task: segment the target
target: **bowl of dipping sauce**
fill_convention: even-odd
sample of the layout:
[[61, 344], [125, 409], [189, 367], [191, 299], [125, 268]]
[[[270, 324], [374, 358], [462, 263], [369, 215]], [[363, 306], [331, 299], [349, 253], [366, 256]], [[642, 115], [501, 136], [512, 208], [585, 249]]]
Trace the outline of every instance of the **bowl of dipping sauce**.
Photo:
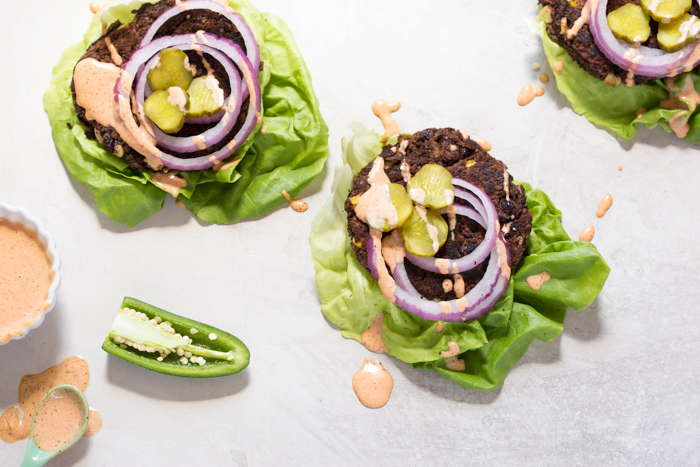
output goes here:
[[57, 252], [54, 240], [45, 229], [42, 222], [30, 215], [24, 209], [16, 208], [0, 202], [0, 346], [12, 340], [22, 338], [28, 331], [37, 327], [43, 322], [45, 316], [55, 305], [57, 291], [60, 284], [60, 259]]

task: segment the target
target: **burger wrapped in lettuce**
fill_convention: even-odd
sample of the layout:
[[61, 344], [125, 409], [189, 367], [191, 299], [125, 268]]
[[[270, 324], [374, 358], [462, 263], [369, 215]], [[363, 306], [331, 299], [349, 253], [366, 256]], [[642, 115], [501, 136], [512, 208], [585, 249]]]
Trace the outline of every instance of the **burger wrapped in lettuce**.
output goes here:
[[322, 310], [328, 319], [340, 327], [343, 336], [358, 340], [373, 352], [385, 352], [418, 368], [434, 370], [443, 377], [468, 388], [488, 390], [500, 387], [507, 372], [523, 355], [535, 338], [547, 342], [560, 335], [568, 307], [580, 310], [590, 305], [603, 287], [610, 270], [594, 245], [570, 240], [559, 220], [561, 214], [543, 192], [513, 180], [505, 164], [491, 156], [463, 130], [429, 129], [387, 139], [355, 122], [351, 126], [355, 135], [343, 141], [343, 166], [336, 169], [333, 195], [314, 220], [310, 240]]
[[541, 30], [545, 53], [554, 72], [559, 90], [568, 98], [574, 110], [596, 125], [608, 128], [624, 138], [632, 139], [640, 123], [651, 128], [659, 125], [666, 131], [696, 143], [700, 143], [700, 92], [700, 75], [697, 68], [700, 62], [700, 7], [696, 0], [539, 0]]
[[43, 101], [50, 121], [56, 146], [69, 172], [92, 192], [99, 209], [114, 220], [130, 227], [162, 208], [168, 193], [203, 220], [222, 224], [260, 216], [286, 201], [283, 193], [294, 195], [321, 171], [327, 155], [327, 127], [321, 116], [306, 67], [286, 25], [274, 15], [261, 13], [245, 0], [138, 0], [110, 2], [95, 12], [95, 17], [81, 42], [65, 50], [54, 72], [53, 79]]

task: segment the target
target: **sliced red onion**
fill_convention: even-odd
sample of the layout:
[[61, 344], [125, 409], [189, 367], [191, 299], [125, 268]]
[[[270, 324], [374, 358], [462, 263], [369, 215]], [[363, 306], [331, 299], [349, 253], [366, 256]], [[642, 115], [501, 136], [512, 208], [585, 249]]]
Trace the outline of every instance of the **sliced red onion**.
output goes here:
[[[476, 222], [485, 229], [487, 228], [486, 222], [483, 216], [473, 208], [466, 206], [458, 204], [453, 204], [454, 213], [462, 216], [470, 218]], [[437, 212], [440, 214], [449, 214], [450, 207]]]
[[[462, 272], [472, 269], [486, 259], [493, 248], [500, 230], [497, 212], [493, 203], [486, 193], [478, 187], [462, 179], [453, 178], [452, 184], [467, 189], [470, 193], [464, 193], [464, 190], [455, 190], [455, 197], [465, 196], [466, 200], [471, 203], [476, 211], [483, 210], [481, 214], [486, 222], [484, 240], [470, 253], [462, 258], [454, 259], [449, 259], [430, 257], [422, 257], [406, 252], [406, 258], [417, 266], [428, 271], [441, 274]], [[458, 214], [470, 212], [458, 205], [454, 205]]]
[[591, 15], [589, 25], [596, 44], [606, 57], [618, 66], [626, 70], [631, 70], [636, 74], [644, 76], [659, 78], [674, 76], [684, 72], [690, 71], [700, 63], [700, 41], [693, 43], [674, 53], [668, 53], [660, 49], [656, 49], [643, 46], [635, 46], [615, 37], [608, 24], [606, 12], [608, 0], [588, 0], [591, 6]]
[[150, 26], [141, 42], [140, 46], [143, 47], [151, 42], [161, 27], [170, 19], [189, 10], [201, 9], [202, 10], [209, 10], [220, 14], [231, 21], [243, 38], [246, 50], [246, 55], [252, 64], [252, 69], [257, 71], [260, 64], [260, 54], [257, 42], [252, 31], [243, 18], [234, 11], [231, 7], [223, 5], [213, 0], [190, 0], [176, 5], [159, 16]]
[[469, 192], [456, 186], [455, 191], [455, 197], [459, 198], [470, 203], [482, 218], [483, 219], [487, 219], [487, 214], [482, 202], [475, 196]]
[[[218, 143], [232, 131], [238, 117], [243, 99], [242, 94], [241, 80], [234, 66], [234, 61], [240, 68], [243, 55], [239, 54], [235, 57], [229, 57], [208, 46], [188, 43], [169, 47], [169, 49], [192, 50], [196, 48], [211, 56], [223, 66], [227, 74], [231, 89], [231, 93], [225, 103], [225, 116], [219, 120], [217, 125], [200, 134], [186, 137], [178, 137], [166, 134], [156, 126], [152, 127], [153, 133], [159, 145], [165, 149], [181, 153], [195, 152], [203, 149], [193, 142], [199, 140], [200, 144], [210, 147]], [[138, 78], [135, 91], [136, 100], [140, 106], [144, 106], [148, 72], [157, 64], [158, 58], [157, 54], [145, 65]], [[156, 44], [161, 39], [157, 39], [151, 43]], [[192, 36], [178, 36], [188, 38]]]
[[221, 119], [226, 112], [223, 108], [219, 112], [212, 116], [206, 116], [195, 118], [189, 118], [185, 120], [185, 124], [209, 124], [217, 122]]
[[[127, 127], [134, 131], [141, 131], [136, 124], [131, 113], [126, 107], [128, 103], [130, 108], [131, 82], [143, 65], [159, 52], [165, 48], [188, 44], [202, 49], [205, 47], [215, 49], [232, 59], [239, 67], [243, 75], [250, 97], [250, 103], [245, 121], [242, 127], [230, 142], [218, 151], [209, 155], [188, 159], [184, 159], [161, 151], [148, 141], [140, 141], [134, 149], [146, 157], [152, 167], [154, 158], [159, 160], [165, 166], [180, 170], [194, 170], [205, 169], [230, 156], [246, 139], [260, 119], [261, 107], [261, 93], [257, 75], [257, 71], [239, 47], [231, 41], [208, 34], [189, 34], [177, 36], [167, 36], [151, 42], [134, 52], [129, 61], [124, 66], [121, 74], [115, 85], [115, 101], [118, 107], [117, 113]], [[243, 102], [239, 101], [238, 106]]]
[[[450, 322], [466, 321], [480, 317], [490, 310], [507, 288], [510, 276], [510, 269], [508, 265], [508, 250], [503, 237], [499, 234], [492, 251], [488, 266], [484, 276], [476, 286], [462, 298], [443, 302], [437, 302], [422, 298], [410, 282], [402, 258], [396, 258], [393, 274], [397, 285], [394, 291], [395, 304], [404, 310], [428, 320], [440, 320]], [[377, 248], [370, 233], [367, 241], [368, 249], [368, 261], [371, 273], [375, 279], [379, 282], [378, 261], [384, 261], [382, 254]], [[400, 235], [396, 241], [400, 242]]]

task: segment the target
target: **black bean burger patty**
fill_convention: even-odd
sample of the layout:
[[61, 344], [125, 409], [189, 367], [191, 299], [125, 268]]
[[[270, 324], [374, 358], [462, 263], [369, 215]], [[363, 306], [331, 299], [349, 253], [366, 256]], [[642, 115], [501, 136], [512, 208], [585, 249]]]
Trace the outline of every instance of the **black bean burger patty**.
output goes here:
[[[519, 262], [525, 250], [525, 243], [531, 233], [532, 215], [526, 204], [526, 197], [523, 188], [514, 184], [505, 164], [493, 158], [474, 141], [463, 136], [461, 132], [450, 128], [424, 130], [409, 136], [400, 136], [397, 145], [385, 146], [381, 154], [385, 161], [385, 171], [391, 182], [405, 186], [400, 167], [403, 160], [410, 166], [411, 175], [415, 175], [422, 166], [429, 163], [442, 165], [455, 177], [464, 179], [478, 186], [487, 193], [495, 205], [511, 256], [511, 267]], [[345, 203], [348, 222], [348, 232], [352, 239], [353, 249], [359, 262], [368, 270], [367, 242], [369, 226], [357, 218], [351, 199], [365, 192], [371, 187], [366, 180], [373, 163], [370, 163], [360, 171], [354, 181], [353, 187]], [[456, 259], [465, 256], [476, 248], [484, 238], [484, 229], [475, 222], [462, 216], [458, 216], [454, 240], [451, 235], [435, 257]], [[446, 279], [454, 280], [454, 275], [443, 275], [426, 271], [413, 265], [407, 260], [405, 264], [411, 281], [419, 292], [428, 299], [452, 300], [456, 298], [454, 291], [444, 292], [442, 283]], [[467, 292], [473, 288], [483, 276], [488, 261], [484, 261], [480, 266], [462, 274]], [[504, 177], [508, 177], [508, 193], [505, 189]], [[463, 202], [456, 198], [455, 203]]]
[[[138, 48], [150, 25], [163, 13], [175, 5], [175, 0], [163, 0], [155, 4], [144, 4], [136, 13], [134, 20], [124, 26], [118, 21], [111, 25], [104, 35], [89, 47], [81, 60], [91, 58], [106, 63], [114, 63], [104, 38], [109, 38], [125, 63]], [[245, 54], [246, 50], [242, 36], [236, 28], [229, 20], [213, 11], [192, 9], [186, 10], [167, 21], [156, 34], [156, 39], [168, 35], [193, 34], [200, 30], [232, 41], [241, 47]], [[123, 155], [129, 165], [141, 171], [151, 170], [143, 156], [127, 145], [112, 127], [106, 127], [94, 121], [86, 121], [85, 110], [77, 104], [74, 84], [71, 85], [74, 105], [78, 117], [87, 128], [85, 133], [88, 138], [95, 139], [109, 151], [119, 156]], [[217, 144], [203, 150], [180, 155], [184, 158], [193, 158], [207, 155], [219, 150], [232, 140], [236, 133], [244, 123], [248, 107], [248, 97], [243, 103], [238, 119], [232, 131]], [[225, 97], [230, 94], [230, 85], [223, 67], [207, 53], [203, 56], [212, 67], [215, 76], [224, 90]], [[196, 135], [217, 124], [203, 125], [186, 124], [175, 136], [183, 137]], [[207, 75], [201, 56], [194, 51], [187, 51], [190, 62], [198, 70], [196, 76]], [[170, 169], [170, 173], [178, 171]]]
[[[628, 72], [613, 63], [603, 54], [595, 43], [588, 24], [583, 25], [578, 33], [572, 39], [568, 39], [566, 32], [562, 33], [562, 18], [566, 19], [567, 29], [572, 28], [575, 22], [581, 15], [582, 6], [571, 6], [577, 3], [566, 0], [539, 0], [539, 4], [550, 9], [553, 21], [546, 28], [548, 37], [562, 47], [576, 63], [593, 76], [601, 80], [605, 80], [607, 76], [611, 74], [621, 79], [623, 83], [627, 76]], [[639, 4], [639, 0], [610, 0], [608, 7], [608, 13], [628, 3]], [[654, 48], [659, 48], [656, 40], [657, 24], [651, 20], [652, 33], [648, 41], [642, 45]], [[643, 84], [654, 79], [648, 77], [635, 75], [634, 80], [635, 84]], [[578, 4], [583, 5], [581, 0]]]

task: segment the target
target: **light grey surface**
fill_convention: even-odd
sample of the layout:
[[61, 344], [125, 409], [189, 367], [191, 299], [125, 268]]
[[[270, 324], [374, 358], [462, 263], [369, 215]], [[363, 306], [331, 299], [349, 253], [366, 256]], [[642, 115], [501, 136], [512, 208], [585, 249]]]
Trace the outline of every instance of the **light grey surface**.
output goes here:
[[[62, 49], [78, 41], [91, 17], [87, 0], [4, 2], [0, 18], [2, 111], [0, 115], [0, 200], [24, 208], [42, 220], [55, 239], [63, 261], [63, 281], [55, 310], [27, 337], [0, 348], [0, 411], [14, 404], [21, 375], [40, 372], [72, 355], [85, 356], [93, 373], [86, 397], [104, 418], [103, 431], [52, 461], [54, 466], [175, 465], [258, 466], [285, 465], [615, 465], [654, 466], [700, 465], [700, 399], [697, 265], [700, 255], [694, 239], [700, 226], [696, 197], [700, 158], [696, 147], [658, 130], [640, 132], [634, 142], [624, 142], [573, 113], [552, 82], [545, 86], [547, 93], [525, 108], [515, 104], [521, 86], [539, 84], [532, 62], [545, 63], [540, 41], [525, 21], [535, 17], [535, 0], [500, 3], [484, 0], [428, 2], [408, 1], [309, 1], [255, 0], [258, 9], [277, 13], [289, 24], [307, 61], [330, 133], [330, 155], [326, 169], [301, 195], [311, 206], [303, 215], [284, 207], [257, 221], [228, 226], [204, 225], [168, 198], [164, 210], [129, 230], [99, 214], [87, 191], [68, 175], [54, 148], [41, 99]], [[333, 168], [340, 163], [340, 138], [349, 136], [348, 123], [355, 119], [378, 130], [382, 127], [369, 108], [377, 97], [404, 102], [396, 118], [404, 132], [435, 126], [462, 128], [493, 143], [492, 155], [507, 162], [512, 175], [545, 190], [564, 214], [564, 227], [574, 238], [586, 225], [596, 226], [595, 242], [613, 270], [600, 298], [585, 312], [570, 312], [561, 336], [548, 344], [535, 342], [498, 391], [473, 392], [384, 355], [379, 358], [395, 379], [394, 393], [387, 407], [372, 411], [361, 406], [352, 392], [351, 377], [370, 353], [355, 341], [344, 340], [320, 312], [307, 239], [310, 222], [329, 195]], [[231, 331], [250, 346], [251, 366], [236, 377], [202, 381], [183, 380], [148, 372], [107, 355], [99, 347], [125, 294]], [[0, 465], [19, 465], [26, 441], [0, 446]], [[615, 204], [603, 219], [595, 219], [596, 203], [608, 192]]]

